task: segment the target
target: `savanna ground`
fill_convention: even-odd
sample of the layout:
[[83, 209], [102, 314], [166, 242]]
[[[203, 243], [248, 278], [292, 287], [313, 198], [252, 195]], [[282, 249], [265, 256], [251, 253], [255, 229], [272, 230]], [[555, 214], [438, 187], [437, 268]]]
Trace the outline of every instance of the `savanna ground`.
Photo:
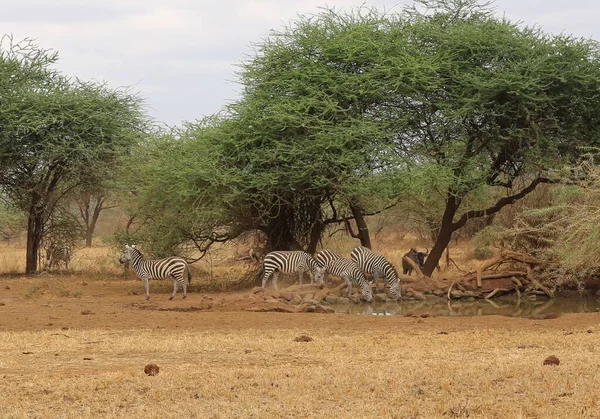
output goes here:
[[[44, 274], [32, 277], [6, 275], [0, 278], [0, 417], [256, 417], [386, 417], [411, 418], [464, 417], [513, 418], [559, 418], [600, 417], [600, 314], [566, 314], [554, 319], [528, 319], [499, 316], [445, 317], [364, 316], [339, 314], [248, 312], [257, 304], [250, 291], [219, 291], [225, 277], [241, 276], [246, 268], [244, 263], [205, 261], [194, 269], [194, 285], [186, 300], [167, 300], [172, 287], [169, 281], [151, 281], [151, 301], [145, 303], [142, 283], [130, 275], [126, 276], [115, 261], [117, 254], [107, 247], [80, 250], [74, 257], [73, 274]], [[6, 273], [20, 270], [23, 247], [11, 245], [1, 249], [0, 263]], [[452, 256], [464, 268], [470, 268], [468, 250], [458, 248]], [[143, 367], [151, 362], [161, 367], [158, 376], [146, 376]], [[541, 365], [548, 355], [557, 355], [560, 366]], [[300, 334], [312, 337], [311, 342], [295, 342]]]

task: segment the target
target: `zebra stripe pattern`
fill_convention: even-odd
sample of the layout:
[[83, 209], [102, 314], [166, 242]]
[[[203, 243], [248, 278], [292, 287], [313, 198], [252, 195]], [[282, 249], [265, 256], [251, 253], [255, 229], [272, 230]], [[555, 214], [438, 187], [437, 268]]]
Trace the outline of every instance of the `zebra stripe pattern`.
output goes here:
[[390, 287], [390, 296], [394, 299], [399, 299], [401, 296], [401, 289], [398, 274], [394, 266], [383, 256], [363, 246], [357, 246], [351, 253], [351, 258], [364, 273], [374, 275], [375, 287], [377, 291], [379, 277], [384, 277], [386, 282]]
[[265, 288], [268, 280], [272, 277], [273, 287], [278, 291], [277, 281], [280, 273], [289, 274], [298, 272], [300, 286], [302, 286], [303, 273], [306, 271], [312, 272], [311, 281], [312, 285], [314, 274], [314, 279], [321, 288], [323, 285], [323, 279], [325, 268], [316, 261], [310, 254], [303, 251], [274, 251], [267, 254], [263, 261], [262, 287]]
[[55, 268], [59, 268], [60, 264], [63, 263], [65, 264], [65, 269], [68, 269], [68, 265], [71, 259], [72, 252], [72, 248], [68, 244], [62, 243], [52, 243], [46, 250], [46, 263], [49, 269]]
[[186, 284], [184, 280], [184, 272], [187, 268], [187, 282], [191, 284], [191, 273], [188, 264], [184, 259], [177, 257], [170, 257], [162, 259], [146, 259], [139, 250], [135, 248], [135, 245], [130, 246], [126, 244], [124, 252], [120, 258], [120, 262], [123, 263], [130, 261], [138, 277], [144, 281], [146, 296], [146, 300], [149, 300], [149, 279], [161, 279], [168, 278], [169, 276], [173, 278], [173, 292], [169, 300], [173, 299], [178, 289], [178, 284], [181, 284], [183, 288], [183, 298], [185, 299], [187, 295]]
[[361, 289], [361, 298], [370, 303], [373, 299], [371, 287], [362, 271], [358, 267], [353, 260], [344, 257], [331, 250], [326, 249], [319, 252], [316, 257], [318, 262], [325, 266], [326, 272], [344, 279], [347, 284], [347, 296], [350, 296], [353, 282], [357, 284]]

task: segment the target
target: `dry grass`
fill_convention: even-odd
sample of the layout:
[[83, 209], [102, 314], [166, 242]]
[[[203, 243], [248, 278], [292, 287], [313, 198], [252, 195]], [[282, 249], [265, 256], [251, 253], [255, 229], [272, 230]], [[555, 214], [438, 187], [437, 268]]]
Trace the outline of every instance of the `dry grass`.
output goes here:
[[[4, 417], [223, 417], [387, 417], [410, 418], [466, 417], [521, 418], [532, 417], [555, 418], [598, 417], [600, 398], [600, 363], [596, 355], [599, 348], [597, 337], [581, 331], [565, 337], [562, 331], [509, 331], [497, 330], [453, 331], [447, 334], [438, 334], [429, 330], [350, 332], [290, 328], [268, 330], [238, 330], [234, 332], [158, 332], [153, 330], [8, 332], [0, 333], [0, 392], [3, 396], [0, 413]], [[142, 370], [147, 363], [159, 364], [160, 375], [147, 377]], [[543, 366], [542, 361], [552, 353], [561, 359], [561, 366]], [[294, 337], [306, 333], [315, 339], [309, 343], [294, 342]]]

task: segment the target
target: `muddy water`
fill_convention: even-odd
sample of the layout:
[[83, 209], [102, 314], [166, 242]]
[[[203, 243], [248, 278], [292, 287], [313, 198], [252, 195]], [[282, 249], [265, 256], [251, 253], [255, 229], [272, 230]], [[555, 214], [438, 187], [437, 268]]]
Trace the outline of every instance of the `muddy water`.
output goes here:
[[412, 315], [419, 316], [423, 315], [438, 316], [469, 316], [502, 315], [522, 317], [569, 313], [600, 312], [600, 298], [584, 297], [580, 298], [566, 297], [552, 299], [540, 298], [535, 300], [510, 298], [506, 297], [490, 300], [477, 300], [471, 301], [449, 300], [405, 301], [394, 303], [378, 303], [351, 305], [333, 305], [332, 307], [339, 313], [366, 315]]

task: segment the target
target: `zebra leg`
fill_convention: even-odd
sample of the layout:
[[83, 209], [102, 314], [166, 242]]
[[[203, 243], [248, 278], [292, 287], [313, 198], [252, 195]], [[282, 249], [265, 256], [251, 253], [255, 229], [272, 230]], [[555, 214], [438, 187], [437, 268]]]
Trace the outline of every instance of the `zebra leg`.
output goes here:
[[273, 285], [276, 292], [278, 292], [277, 279], [278, 281], [279, 271], [275, 271], [273, 274]]
[[263, 273], [262, 284], [262, 288], [265, 288], [266, 286], [266, 284], [269, 278], [273, 273], [274, 272], [267, 272], [267, 270], [266, 269]]
[[352, 284], [350, 280], [347, 276], [346, 277], [345, 275], [341, 277], [346, 281], [347, 285], [347, 297], [349, 298], [351, 295], [352, 288]]
[[146, 295], [146, 301], [149, 301], [150, 298], [149, 293], [149, 282], [147, 277], [142, 278], [142, 279], [144, 282], [145, 289]]
[[299, 275], [299, 282], [301, 288], [303, 284], [303, 275], [304, 271], [303, 269], [299, 269], [298, 271]]
[[[379, 291], [378, 287], [379, 277], [378, 272], [375, 272], [373, 273], [374, 277], [375, 289], [375, 293], [378, 293]], [[384, 288], [385, 290], [385, 285]]]
[[186, 299], [187, 295], [187, 288], [185, 279], [182, 276], [181, 281], [183, 288], [183, 299]]
[[173, 293], [169, 300], [173, 300], [174, 296], [175, 297], [178, 287], [178, 282], [177, 278], [173, 277]]

